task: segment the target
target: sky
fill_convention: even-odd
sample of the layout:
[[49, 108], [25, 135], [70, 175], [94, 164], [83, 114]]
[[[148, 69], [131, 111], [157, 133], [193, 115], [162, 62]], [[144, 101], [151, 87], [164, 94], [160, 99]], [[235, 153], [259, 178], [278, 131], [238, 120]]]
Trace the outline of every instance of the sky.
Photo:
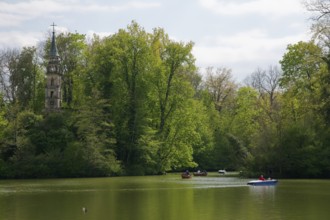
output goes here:
[[21, 48], [25, 46], [36, 46], [38, 42], [44, 41], [48, 37], [53, 21], [56, 25], [56, 31], [64, 31], [77, 32], [81, 34], [91, 35], [95, 33], [101, 36], [109, 36], [128, 26], [134, 20], [148, 32], [152, 32], [153, 28], [163, 28], [168, 35], [175, 41], [194, 42], [193, 53], [196, 59], [196, 66], [200, 68], [200, 73], [204, 73], [207, 67], [232, 69], [233, 80], [241, 81], [258, 69], [266, 70], [271, 66], [280, 66], [279, 62], [286, 51], [287, 45], [296, 43], [300, 41], [307, 41], [311, 38], [309, 14], [300, 0], [0, 0], [0, 49], [15, 48]]

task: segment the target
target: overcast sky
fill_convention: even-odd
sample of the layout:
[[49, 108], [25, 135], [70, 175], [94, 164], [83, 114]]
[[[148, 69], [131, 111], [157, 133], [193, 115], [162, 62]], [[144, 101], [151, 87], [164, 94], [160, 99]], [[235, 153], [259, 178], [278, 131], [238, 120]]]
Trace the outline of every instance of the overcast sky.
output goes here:
[[284, 53], [288, 44], [293, 44], [299, 41], [306, 41], [310, 39], [309, 29], [310, 23], [309, 19], [310, 15], [305, 9], [300, 0], [0, 0], [0, 49], [27, 46], [35, 46], [37, 42], [45, 39], [52, 23], [58, 24], [58, 29], [85, 34], [97, 33], [103, 36], [118, 32], [118, 28], [125, 28], [134, 20], [149, 32], [156, 27], [162, 27], [174, 40], [186, 42], [191, 41], [195, 43], [193, 53], [196, 58], [196, 65], [201, 68], [201, 73], [205, 67], [225, 67], [231, 69], [234, 79], [240, 81], [259, 68], [266, 69], [271, 65], [277, 65]]

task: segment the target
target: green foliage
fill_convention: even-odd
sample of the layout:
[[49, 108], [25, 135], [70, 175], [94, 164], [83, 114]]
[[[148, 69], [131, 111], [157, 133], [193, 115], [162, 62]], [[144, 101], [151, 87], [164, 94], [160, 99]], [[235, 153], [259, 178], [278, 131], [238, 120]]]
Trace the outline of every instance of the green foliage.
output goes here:
[[[158, 130], [157, 135], [161, 143], [157, 152], [157, 156], [158, 172], [162, 172], [173, 169], [177, 169], [181, 167], [192, 167], [196, 166], [192, 157], [194, 145], [197, 145], [200, 141], [200, 136], [197, 132], [197, 126], [200, 122], [193, 106], [197, 104], [193, 100], [194, 93], [191, 81], [193, 73], [195, 68], [194, 63], [194, 59], [191, 53], [193, 44], [190, 42], [186, 44], [182, 42], [178, 43], [169, 39], [162, 29], [155, 29], [152, 37], [153, 59], [155, 65], [153, 68], [154, 73], [150, 76], [151, 82], [151, 92], [148, 96], [151, 116], [153, 119], [153, 127]], [[196, 121], [191, 120], [196, 116]]]
[[[121, 166], [118, 160], [116, 159], [115, 148], [116, 139], [115, 138], [113, 125], [110, 119], [104, 110], [108, 104], [105, 100], [99, 99], [96, 92], [89, 100], [81, 109], [79, 113], [74, 115], [74, 133], [76, 140], [71, 147], [80, 147], [82, 160], [85, 167], [85, 175], [90, 176], [105, 176], [117, 174], [121, 171]], [[71, 148], [69, 152], [75, 153]], [[74, 154], [73, 156], [78, 156]]]
[[209, 93], [217, 110], [220, 112], [225, 108], [227, 108], [231, 106], [229, 104], [233, 98], [234, 95], [237, 87], [233, 80], [232, 81], [231, 71], [230, 69], [222, 68], [217, 68], [215, 72], [210, 66], [206, 71], [206, 79], [204, 85], [206, 89]]
[[8, 64], [9, 76], [9, 81], [11, 98], [14, 103], [18, 104], [21, 110], [28, 110], [26, 109], [35, 110], [37, 107], [37, 88], [40, 84], [40, 75], [39, 68], [38, 64], [36, 60], [36, 48], [32, 47], [25, 48], [25, 46], [18, 56], [14, 55], [10, 56]]
[[[225, 169], [230, 170], [244, 170], [247, 175], [263, 174], [275, 177], [330, 177], [329, 101], [330, 67], [325, 44], [317, 46], [314, 42], [301, 42], [289, 46], [281, 61], [283, 75], [276, 67], [265, 71], [259, 70], [252, 75], [250, 85], [240, 86], [231, 79], [231, 70], [224, 68], [208, 68], [205, 82], [195, 65], [192, 42], [178, 42], [169, 38], [163, 29], [157, 28], [150, 34], [134, 21], [125, 28], [105, 38], [95, 36], [87, 43], [85, 36], [77, 33], [66, 33], [57, 35], [57, 45], [62, 61], [64, 108], [59, 112], [44, 113], [44, 69], [47, 64], [47, 54], [42, 66], [38, 63], [36, 48], [25, 48], [21, 51], [2, 51], [0, 58], [0, 85], [3, 92], [0, 96], [0, 178], [72, 177], [159, 174], [167, 171], [197, 168], [211, 170]], [[50, 50], [47, 42], [44, 51]]]
[[[93, 128], [89, 123], [87, 133], [79, 131], [78, 134], [73, 133], [72, 126], [69, 122], [72, 116], [61, 113], [53, 113], [43, 118], [39, 115], [36, 115], [31, 112], [20, 112], [18, 116], [5, 131], [6, 138], [2, 139], [2, 143], [0, 147], [0, 151], [2, 167], [6, 172], [1, 173], [1, 177], [14, 177], [18, 178], [37, 177], [63, 177], [72, 176], [76, 177], [83, 176], [108, 176], [120, 172], [120, 166], [111, 150], [106, 147], [99, 144], [100, 140], [96, 139], [97, 134], [93, 133]], [[84, 125], [79, 125], [77, 130], [81, 130]], [[74, 139], [75, 135], [78, 135], [79, 139]], [[106, 139], [106, 144], [110, 139]]]
[[[224, 108], [220, 115], [220, 134], [227, 136], [227, 143], [231, 147], [225, 151], [231, 151], [239, 145], [245, 146], [242, 148], [251, 148], [253, 144], [254, 139], [259, 130], [260, 126], [258, 122], [260, 115], [261, 111], [257, 105], [257, 92], [253, 89], [249, 87], [242, 87], [237, 91], [237, 95], [234, 100], [234, 105], [231, 105], [230, 108]], [[235, 155], [231, 156], [233, 160], [231, 163], [234, 163], [234, 161], [240, 161], [235, 167], [239, 167], [244, 164], [244, 160], [240, 160], [234, 159]], [[223, 137], [220, 138], [223, 140]]]
[[287, 87], [293, 86], [294, 85], [298, 87], [304, 87], [309, 90], [313, 89], [313, 84], [315, 83], [315, 79], [322, 69], [322, 65], [324, 67], [325, 63], [322, 59], [322, 49], [320, 48], [312, 42], [299, 42], [296, 44], [287, 46], [287, 53], [285, 53], [281, 61], [280, 61], [283, 72], [283, 76], [281, 79], [281, 85]]
[[6, 110], [6, 106], [4, 98], [2, 94], [0, 92], [0, 141], [3, 137], [3, 132], [5, 128], [8, 124], [8, 120], [5, 118]]
[[279, 150], [280, 154], [278, 158], [277, 165], [281, 168], [283, 176], [296, 177], [318, 177], [321, 173], [321, 167], [318, 163], [318, 158], [320, 150], [321, 150], [318, 142], [314, 132], [308, 125], [300, 124], [296, 124], [289, 128], [288, 129], [283, 136], [282, 141], [281, 139]]

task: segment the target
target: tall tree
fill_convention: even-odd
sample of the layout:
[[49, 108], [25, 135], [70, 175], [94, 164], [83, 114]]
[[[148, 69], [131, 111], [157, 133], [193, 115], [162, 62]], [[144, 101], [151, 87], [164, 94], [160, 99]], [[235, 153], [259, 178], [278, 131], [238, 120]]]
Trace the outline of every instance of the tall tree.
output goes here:
[[4, 100], [8, 102], [13, 102], [15, 98], [15, 94], [11, 85], [11, 81], [9, 80], [11, 77], [17, 66], [17, 64], [19, 57], [19, 50], [15, 49], [10, 50], [10, 49], [6, 50], [1, 50], [0, 55], [0, 84], [1, 92], [3, 95]]
[[206, 73], [205, 87], [209, 92], [211, 95], [216, 108], [220, 112], [225, 105], [226, 107], [226, 102], [232, 100], [234, 92], [238, 88], [232, 79], [231, 70], [226, 68], [217, 68], [215, 72], [214, 71], [212, 67], [208, 67], [210, 68], [207, 68]]
[[[148, 91], [147, 82], [148, 84], [147, 75], [149, 70], [150, 50], [148, 39], [148, 35], [143, 28], [139, 26], [136, 22], [132, 22], [127, 28], [126, 30], [122, 29], [117, 33], [112, 36], [110, 41], [108, 41], [111, 45], [111, 50], [114, 52], [109, 52], [109, 57], [113, 57], [106, 62], [110, 68], [109, 71], [113, 68], [113, 74], [110, 76], [114, 86], [111, 90], [114, 98], [112, 100], [114, 118], [116, 125], [118, 139], [119, 151], [118, 155], [127, 167], [133, 167], [139, 164], [139, 159], [141, 155], [141, 151], [139, 149], [138, 140], [143, 132], [142, 130], [145, 118], [143, 116], [144, 112], [143, 111], [146, 95]], [[111, 62], [115, 60], [115, 66]]]
[[279, 87], [279, 83], [281, 75], [281, 73], [277, 66], [270, 66], [268, 70], [268, 71], [259, 68], [248, 78], [247, 82], [250, 86], [256, 89], [259, 93], [260, 98], [267, 102], [271, 108], [275, 106], [276, 96], [278, 95]]
[[304, 3], [307, 10], [313, 13], [312, 18], [315, 21], [319, 21], [323, 23], [327, 23], [329, 22], [330, 8], [330, 3], [326, 0], [305, 0]]
[[[192, 89], [191, 78], [195, 70], [194, 62], [194, 58], [191, 52], [193, 46], [192, 42], [185, 43], [181, 42], [176, 42], [170, 39], [163, 29], [155, 29], [153, 34], [152, 45], [155, 66], [154, 67], [154, 74], [152, 77], [154, 96], [149, 98], [154, 99], [154, 115], [158, 116], [156, 127], [158, 131], [158, 135], [161, 141], [161, 144], [158, 151], [158, 163], [160, 171], [170, 170], [173, 167], [191, 166], [195, 164], [192, 161], [192, 140], [196, 140], [192, 134], [196, 133], [196, 124], [192, 123], [191, 118], [194, 114], [192, 110], [189, 110], [189, 106], [193, 105], [192, 98], [194, 94]], [[190, 140], [185, 137], [191, 137]]]
[[311, 29], [314, 34], [313, 38], [318, 46], [322, 49], [322, 53], [321, 58], [325, 63], [327, 68], [327, 71], [323, 73], [320, 79], [320, 94], [321, 102], [324, 103], [322, 109], [324, 116], [326, 119], [328, 124], [330, 124], [330, 97], [329, 99], [330, 93], [329, 89], [330, 83], [330, 24], [330, 3], [325, 0], [306, 0], [305, 3], [307, 10], [312, 13], [312, 18], [314, 22], [312, 25]]
[[288, 46], [287, 51], [280, 62], [282, 67], [283, 72], [283, 76], [280, 80], [281, 86], [286, 89], [287, 92], [292, 94], [299, 102], [300, 109], [295, 108], [294, 112], [295, 111], [299, 110], [302, 115], [305, 113], [313, 111], [317, 109], [323, 108], [321, 102], [322, 104], [321, 90], [324, 84], [321, 80], [327, 74], [327, 70], [326, 64], [322, 59], [322, 49], [316, 45], [312, 42], [300, 42], [296, 44]]
[[25, 48], [20, 52], [19, 56], [12, 56], [8, 64], [9, 75], [10, 93], [10, 99], [12, 99], [14, 103], [18, 104], [22, 109], [35, 109], [36, 94], [36, 90], [38, 86], [41, 82], [40, 81], [40, 75], [39, 66], [36, 60], [36, 48], [32, 47], [28, 47], [30, 48]]

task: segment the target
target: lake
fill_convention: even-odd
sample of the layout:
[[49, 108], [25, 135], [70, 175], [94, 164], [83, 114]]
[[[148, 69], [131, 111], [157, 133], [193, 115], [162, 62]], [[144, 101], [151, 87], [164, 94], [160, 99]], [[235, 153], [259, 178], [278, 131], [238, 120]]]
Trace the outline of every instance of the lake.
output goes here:
[[[211, 173], [206, 177], [194, 177], [190, 179], [181, 179], [180, 174], [170, 174], [162, 176], [132, 177], [91, 178], [79, 179], [53, 179], [31, 180], [0, 180], [0, 220], [76, 220], [80, 219], [103, 220], [245, 220], [257, 220], [261, 219], [276, 220], [328, 220], [330, 215], [330, 180], [280, 180], [276, 186], [247, 186], [248, 179], [243, 179], [235, 177], [226, 177], [216, 173]], [[87, 207], [87, 213], [82, 212], [82, 207]]]

